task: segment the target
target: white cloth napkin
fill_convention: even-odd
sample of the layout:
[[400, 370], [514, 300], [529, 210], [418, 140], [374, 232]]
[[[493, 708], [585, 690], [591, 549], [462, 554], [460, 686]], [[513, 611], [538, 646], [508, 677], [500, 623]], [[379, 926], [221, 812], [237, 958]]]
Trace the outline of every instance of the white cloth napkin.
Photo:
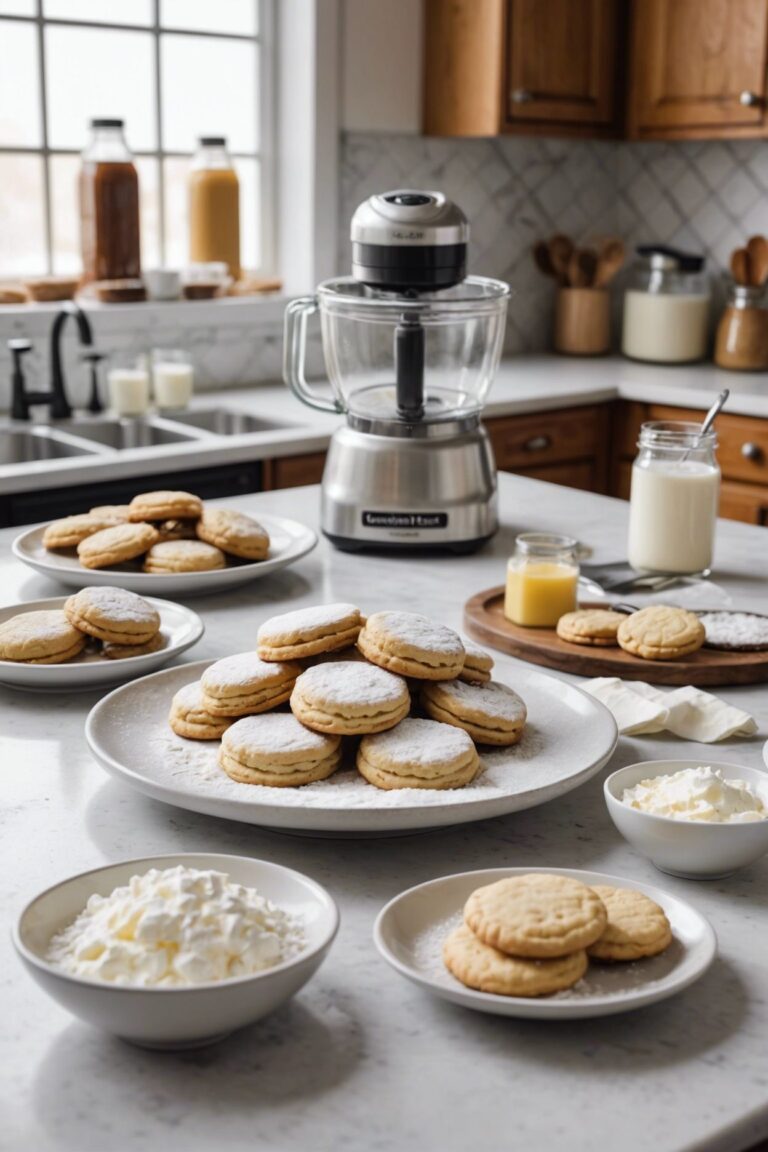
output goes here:
[[668, 691], [662, 691], [644, 682], [625, 682], [617, 678], [596, 678], [583, 685], [584, 689], [607, 706], [614, 716], [621, 734], [628, 735], [650, 734], [666, 730], [684, 739], [705, 743], [713, 743], [734, 736], [750, 736], [758, 730], [758, 724], [750, 714], [729, 704], [717, 697], [692, 686], [687, 686]]

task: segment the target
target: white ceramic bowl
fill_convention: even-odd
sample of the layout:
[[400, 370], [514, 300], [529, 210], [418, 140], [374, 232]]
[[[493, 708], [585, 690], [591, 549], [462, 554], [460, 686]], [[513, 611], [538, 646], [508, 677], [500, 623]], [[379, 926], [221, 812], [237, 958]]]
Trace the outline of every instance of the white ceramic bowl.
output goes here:
[[[62, 1006], [86, 1022], [144, 1047], [169, 1049], [190, 1048], [212, 1043], [270, 1013], [296, 993], [317, 970], [330, 948], [338, 928], [339, 916], [335, 902], [324, 888], [301, 873], [267, 861], [236, 856], [213, 854], [180, 854], [129, 860], [76, 875], [39, 894], [23, 909], [13, 933], [14, 944], [23, 963], [38, 984]], [[51, 938], [75, 919], [92, 894], [108, 895], [135, 874], [179, 865], [227, 872], [235, 882], [251, 886], [285, 910], [302, 918], [307, 946], [297, 957], [255, 975], [187, 988], [130, 988], [76, 977], [62, 972], [44, 959]]]
[[660, 871], [690, 879], [714, 879], [726, 876], [754, 862], [768, 851], [768, 820], [739, 824], [713, 824], [681, 820], [651, 814], [629, 807], [621, 798], [625, 789], [634, 787], [643, 780], [705, 765], [722, 771], [725, 778], [745, 780], [768, 805], [768, 773], [755, 768], [703, 759], [640, 762], [620, 769], [610, 775], [603, 785], [608, 810], [616, 827], [630, 844], [649, 858]]

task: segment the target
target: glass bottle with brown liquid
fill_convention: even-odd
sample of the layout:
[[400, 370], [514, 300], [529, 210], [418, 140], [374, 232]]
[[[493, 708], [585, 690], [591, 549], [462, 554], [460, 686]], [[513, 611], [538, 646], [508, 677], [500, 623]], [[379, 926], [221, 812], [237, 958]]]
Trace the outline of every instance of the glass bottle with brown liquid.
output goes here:
[[92, 138], [83, 154], [80, 180], [81, 241], [84, 283], [96, 280], [135, 279], [141, 275], [138, 175], [123, 134], [123, 120], [91, 120]]
[[233, 279], [238, 280], [241, 276], [240, 254], [239, 181], [226, 147], [226, 137], [201, 137], [198, 142], [198, 148], [189, 178], [189, 234], [190, 260], [194, 263], [225, 262]]

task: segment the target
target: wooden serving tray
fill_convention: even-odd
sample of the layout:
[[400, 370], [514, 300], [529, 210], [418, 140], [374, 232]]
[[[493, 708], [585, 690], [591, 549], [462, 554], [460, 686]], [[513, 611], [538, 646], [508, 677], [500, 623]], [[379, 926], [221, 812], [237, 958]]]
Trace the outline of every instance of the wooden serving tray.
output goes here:
[[[585, 677], [619, 677], [625, 680], [643, 680], [662, 685], [731, 686], [768, 681], [768, 652], [730, 652], [704, 648], [678, 661], [653, 661], [634, 656], [619, 647], [595, 647], [571, 644], [559, 638], [554, 629], [521, 627], [510, 622], [503, 614], [504, 586], [498, 586], [479, 593], [466, 602], [464, 613], [464, 629], [476, 641], [533, 664]], [[581, 607], [608, 607], [604, 603]]]

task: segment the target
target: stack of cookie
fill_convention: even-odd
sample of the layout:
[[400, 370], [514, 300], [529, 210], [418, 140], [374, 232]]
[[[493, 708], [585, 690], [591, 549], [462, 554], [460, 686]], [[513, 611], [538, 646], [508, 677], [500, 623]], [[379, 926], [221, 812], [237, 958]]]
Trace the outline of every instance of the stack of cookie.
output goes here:
[[[198, 684], [188, 685], [173, 697], [170, 727], [183, 738], [222, 740], [218, 763], [237, 782], [291, 787], [328, 778], [344, 760], [351, 761], [366, 781], [382, 789], [448, 789], [465, 786], [477, 776], [481, 765], [476, 745], [512, 745], [520, 739], [526, 719], [526, 705], [510, 687], [491, 681], [492, 658], [445, 626], [413, 613], [379, 612], [364, 620], [357, 606], [345, 603], [319, 606], [274, 617], [258, 628], [257, 650], [225, 658], [207, 668]], [[273, 712], [287, 702], [292, 715]]]
[[49, 524], [43, 533], [43, 546], [50, 550], [75, 549], [81, 564], [90, 569], [111, 567], [143, 558], [143, 571], [156, 574], [209, 571], [224, 568], [228, 562], [265, 560], [268, 554], [269, 536], [265, 529], [248, 515], [232, 509], [206, 508], [198, 496], [184, 491], [156, 491], [136, 495], [129, 504], [96, 506], [86, 514], [70, 516]]
[[551, 994], [572, 987], [586, 974], [590, 958], [606, 962], [632, 961], [660, 954], [672, 941], [671, 928], [662, 907], [637, 890], [598, 886], [591, 888], [572, 877], [540, 872], [513, 876], [474, 890], [464, 906], [462, 923], [451, 932], [443, 944], [443, 959], [449, 971], [466, 986], [480, 991], [509, 996], [533, 997]]
[[159, 614], [149, 602], [140, 596], [120, 588], [103, 586], [85, 588], [67, 599], [62, 609], [37, 611], [19, 614], [0, 624], [0, 659], [21, 663], [54, 664], [67, 662], [82, 654], [87, 647], [91, 654], [117, 659], [141, 655], [159, 650], [164, 644]]
[[606, 609], [584, 609], [568, 613], [560, 618], [557, 625], [557, 635], [567, 642], [580, 645], [603, 647], [619, 646], [625, 651], [646, 660], [678, 660], [700, 649], [706, 640], [705, 629], [700, 619], [694, 613], [680, 608], [663, 605], [652, 605], [629, 614]]

